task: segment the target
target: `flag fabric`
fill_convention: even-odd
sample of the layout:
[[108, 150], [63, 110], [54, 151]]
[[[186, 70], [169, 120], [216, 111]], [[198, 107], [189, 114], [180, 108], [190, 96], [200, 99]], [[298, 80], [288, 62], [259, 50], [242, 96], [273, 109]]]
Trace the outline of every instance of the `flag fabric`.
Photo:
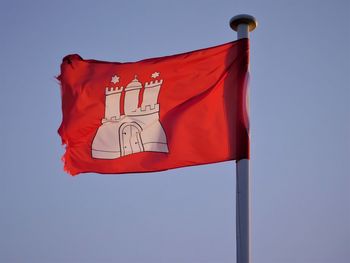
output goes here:
[[133, 62], [124, 63], [82, 59], [79, 55], [75, 54], [64, 57], [61, 66], [61, 74], [57, 77], [61, 85], [62, 107], [62, 122], [58, 131], [66, 148], [63, 158], [65, 170], [72, 175], [88, 172], [94, 172], [106, 174], [129, 173], [159, 171], [173, 168], [249, 158], [249, 123], [247, 109], [247, 94], [249, 47], [248, 38], [213, 47], [185, 53]]

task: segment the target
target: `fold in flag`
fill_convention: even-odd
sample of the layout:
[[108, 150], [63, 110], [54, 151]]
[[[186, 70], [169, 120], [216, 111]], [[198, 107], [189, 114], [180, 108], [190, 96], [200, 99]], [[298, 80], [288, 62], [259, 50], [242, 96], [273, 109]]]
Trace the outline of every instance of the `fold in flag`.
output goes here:
[[67, 149], [63, 157], [65, 170], [72, 175], [88, 172], [106, 173], [129, 173], [159, 171], [173, 168], [249, 158], [249, 138], [248, 129], [249, 125], [246, 100], [248, 74], [249, 46], [248, 38], [226, 44], [181, 54], [126, 63], [86, 60], [75, 54], [66, 56], [61, 64], [61, 73], [58, 77], [61, 85], [63, 119], [58, 131]]

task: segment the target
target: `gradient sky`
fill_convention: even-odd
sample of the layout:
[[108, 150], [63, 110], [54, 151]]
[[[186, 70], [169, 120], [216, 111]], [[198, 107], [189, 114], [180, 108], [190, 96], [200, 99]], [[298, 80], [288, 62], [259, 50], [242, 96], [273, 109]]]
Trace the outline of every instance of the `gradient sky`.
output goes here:
[[344, 263], [350, 260], [350, 62], [349, 0], [252, 1], [165, 0], [131, 1], [29, 1], [1, 0], [0, 5], [0, 117], [0, 262], [9, 263], [15, 262], [36, 263], [60, 262], [181, 263], [235, 263], [235, 163], [231, 162], [186, 168], [149, 174], [115, 175], [84, 174], [74, 178], [64, 173], [60, 159], [64, 151], [56, 132], [61, 120], [61, 98], [58, 84], [54, 77], [58, 74], [62, 57], [71, 53], [78, 53], [84, 58], [114, 61], [136, 61], [144, 58], [168, 55], [213, 46], [236, 39], [236, 34], [228, 26], [229, 19], [236, 14], [247, 13], [255, 15], [261, 25], [251, 34], [251, 116], [252, 234], [253, 263]]

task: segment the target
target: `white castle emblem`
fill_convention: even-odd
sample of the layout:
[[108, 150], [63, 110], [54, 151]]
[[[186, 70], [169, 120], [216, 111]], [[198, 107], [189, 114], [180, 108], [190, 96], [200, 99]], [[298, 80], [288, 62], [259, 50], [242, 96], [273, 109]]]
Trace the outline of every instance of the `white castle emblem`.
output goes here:
[[[120, 114], [120, 104], [123, 87], [106, 87], [105, 92], [105, 115], [92, 143], [92, 157], [100, 159], [113, 159], [140, 152], [168, 152], [167, 142], [165, 133], [159, 121], [159, 114], [160, 106], [157, 101], [159, 93], [163, 80], [155, 80], [145, 83], [141, 106], [139, 108], [139, 98], [142, 85], [136, 77], [125, 87], [124, 108], [124, 115]], [[119, 81], [120, 76], [114, 75], [111, 82], [115, 84]], [[151, 75], [155, 79], [159, 77], [160, 73], [156, 72]]]

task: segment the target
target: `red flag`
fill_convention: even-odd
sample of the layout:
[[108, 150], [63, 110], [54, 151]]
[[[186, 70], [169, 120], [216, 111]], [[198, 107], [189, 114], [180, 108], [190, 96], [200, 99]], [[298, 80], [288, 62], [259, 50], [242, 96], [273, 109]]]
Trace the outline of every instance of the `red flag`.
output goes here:
[[246, 94], [248, 74], [249, 48], [248, 38], [209, 48], [171, 56], [148, 59], [137, 62], [126, 63], [85, 60], [78, 55], [68, 55], [63, 60], [59, 79], [61, 83], [63, 120], [58, 132], [67, 148], [63, 158], [66, 171], [72, 175], [85, 172], [110, 173], [124, 173], [158, 171], [173, 168], [249, 158], [248, 117], [246, 103]]

